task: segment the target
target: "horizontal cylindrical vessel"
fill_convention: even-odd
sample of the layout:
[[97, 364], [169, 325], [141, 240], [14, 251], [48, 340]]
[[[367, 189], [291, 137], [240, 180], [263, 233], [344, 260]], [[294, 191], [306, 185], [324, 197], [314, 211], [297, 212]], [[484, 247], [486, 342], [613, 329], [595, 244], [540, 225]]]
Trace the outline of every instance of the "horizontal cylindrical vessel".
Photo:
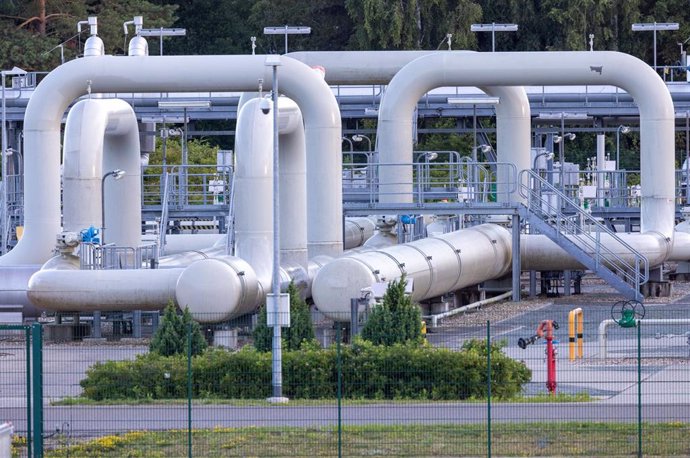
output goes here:
[[319, 310], [337, 321], [349, 321], [350, 299], [361, 297], [363, 288], [367, 288], [376, 283], [394, 280], [404, 275], [413, 283], [412, 300], [418, 301], [433, 297], [493, 278], [502, 276], [509, 270], [511, 263], [511, 233], [500, 226], [485, 224], [468, 229], [425, 239], [376, 251], [369, 251], [336, 260], [326, 265], [317, 273], [312, 286], [312, 295]]

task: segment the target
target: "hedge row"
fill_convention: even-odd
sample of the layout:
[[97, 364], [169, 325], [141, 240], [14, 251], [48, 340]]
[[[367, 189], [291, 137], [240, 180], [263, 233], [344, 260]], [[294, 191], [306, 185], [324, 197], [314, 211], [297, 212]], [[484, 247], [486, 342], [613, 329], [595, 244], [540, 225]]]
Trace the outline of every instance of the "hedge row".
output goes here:
[[[343, 397], [353, 399], [408, 399], [449, 400], [485, 397], [487, 392], [487, 363], [485, 342], [471, 342], [460, 351], [413, 345], [376, 346], [363, 340], [352, 345], [342, 346], [341, 353]], [[162, 356], [150, 353], [138, 356], [134, 361], [111, 361], [97, 364], [88, 369], [86, 378], [80, 382], [86, 397], [94, 400], [117, 399], [160, 399], [187, 398], [187, 362], [184, 356]], [[237, 353], [214, 349], [192, 359], [193, 397], [198, 398], [261, 399], [271, 396], [271, 355], [246, 347]], [[335, 347], [321, 349], [314, 346], [305, 346], [299, 351], [289, 351], [283, 353], [283, 393], [291, 399], [323, 399], [336, 397], [337, 384], [337, 358]], [[502, 353], [499, 345], [493, 345], [491, 361], [492, 397], [509, 398], [519, 393], [523, 384], [530, 380], [531, 372], [523, 363], [510, 359]]]

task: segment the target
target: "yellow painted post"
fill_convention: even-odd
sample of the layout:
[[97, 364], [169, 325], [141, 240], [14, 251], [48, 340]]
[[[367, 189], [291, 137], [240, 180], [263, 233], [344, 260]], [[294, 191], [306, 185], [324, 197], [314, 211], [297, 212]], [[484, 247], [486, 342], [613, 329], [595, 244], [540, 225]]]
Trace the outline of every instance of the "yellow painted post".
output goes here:
[[577, 342], [577, 358], [583, 358], [583, 333], [584, 329], [583, 316], [583, 312], [581, 308], [577, 308], [570, 311], [569, 316], [569, 357], [570, 361], [574, 361], [576, 359], [576, 355], [575, 351]]

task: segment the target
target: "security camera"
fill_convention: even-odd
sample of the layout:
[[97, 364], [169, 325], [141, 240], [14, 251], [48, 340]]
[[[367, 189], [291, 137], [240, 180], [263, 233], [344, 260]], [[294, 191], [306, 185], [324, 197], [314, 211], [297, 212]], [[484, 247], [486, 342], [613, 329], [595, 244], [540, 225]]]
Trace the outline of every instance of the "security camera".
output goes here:
[[268, 99], [264, 98], [260, 100], [260, 108], [263, 114], [268, 115], [271, 109], [271, 103]]

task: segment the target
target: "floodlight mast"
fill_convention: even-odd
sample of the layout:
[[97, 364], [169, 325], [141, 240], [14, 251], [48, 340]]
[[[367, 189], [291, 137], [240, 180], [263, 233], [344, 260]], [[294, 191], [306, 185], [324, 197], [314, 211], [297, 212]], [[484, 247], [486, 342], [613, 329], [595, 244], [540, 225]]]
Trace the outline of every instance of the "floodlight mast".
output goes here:
[[471, 24], [471, 32], [492, 32], [492, 52], [495, 52], [495, 32], [499, 31], [500, 32], [513, 32], [518, 31], [518, 24], [511, 24], [492, 23], [488, 24]]
[[299, 34], [306, 35], [311, 34], [311, 27], [301, 26], [292, 26], [284, 25], [286, 26], [270, 27], [265, 27], [263, 31], [264, 35], [285, 35], [284, 41], [285, 45], [285, 54], [289, 53], [288, 52], [288, 35], [293, 34]]
[[171, 36], [186, 36], [186, 29], [182, 28], [164, 28], [163, 27], [156, 29], [141, 29], [139, 34], [144, 37], [148, 36], [159, 37], [160, 43], [159, 49], [161, 57], [163, 54], [163, 38]]
[[653, 67], [656, 72], [657, 69], [657, 41], [656, 37], [657, 31], [675, 30], [679, 29], [679, 23], [660, 23], [654, 22], [652, 23], [636, 23], [632, 24], [632, 31], [653, 31]]

